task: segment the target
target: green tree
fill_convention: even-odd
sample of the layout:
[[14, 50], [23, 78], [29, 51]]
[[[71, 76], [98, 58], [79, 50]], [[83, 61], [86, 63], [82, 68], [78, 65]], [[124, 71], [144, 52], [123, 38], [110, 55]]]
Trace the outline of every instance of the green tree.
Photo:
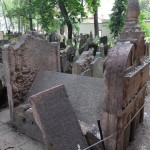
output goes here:
[[150, 37], [150, 24], [145, 23], [145, 21], [148, 17], [148, 13], [145, 11], [141, 11], [139, 18], [139, 22], [141, 29], [145, 32], [146, 36], [146, 37]]
[[110, 30], [113, 35], [114, 39], [115, 38], [118, 36], [122, 29], [124, 25], [126, 13], [127, 3], [128, 5], [128, 0], [115, 0], [114, 6], [113, 6], [112, 10], [112, 14], [110, 15], [110, 19], [109, 26]]
[[100, 5], [100, 0], [85, 0], [86, 4], [87, 2], [87, 7], [89, 11], [93, 14], [94, 14], [94, 24], [95, 36], [98, 36], [99, 38], [99, 30], [98, 15], [98, 8]]
[[40, 18], [39, 19], [42, 25], [42, 28], [46, 30], [47, 31], [51, 31], [52, 29], [59, 28], [63, 25], [66, 24], [68, 28], [68, 39], [72, 39], [73, 27], [73, 25], [78, 23], [81, 21], [81, 17], [85, 16], [84, 8], [82, 4], [81, 5], [81, 0], [66, 0], [68, 1], [60, 0], [43, 0], [41, 1], [37, 0], [33, 0], [32, 5], [34, 11], [35, 9], [34, 13], [38, 14], [38, 15]]
[[147, 19], [150, 19], [150, 0], [139, 0], [139, 4], [140, 4], [141, 11], [146, 11], [147, 13]]

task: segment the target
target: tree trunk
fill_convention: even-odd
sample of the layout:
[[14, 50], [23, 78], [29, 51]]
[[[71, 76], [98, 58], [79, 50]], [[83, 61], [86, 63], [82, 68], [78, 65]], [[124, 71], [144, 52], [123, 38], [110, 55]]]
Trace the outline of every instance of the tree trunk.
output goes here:
[[98, 36], [99, 38], [99, 29], [98, 16], [98, 9], [97, 9], [94, 15], [94, 27], [95, 33], [95, 37]]
[[6, 29], [8, 32], [8, 27], [6, 17], [3, 6], [2, 1], [2, 0], [1, 1], [2, 7], [2, 11], [5, 23]]
[[[13, 29], [14, 29], [14, 25], [10, 16], [9, 19]], [[5, 0], [2, 1], [6, 11], [8, 12], [8, 10], [6, 5], [4, 1]]]
[[[30, 11], [29, 16], [30, 27], [30, 31], [34, 30], [33, 29], [33, 24], [32, 15]], [[32, 2], [32, 0], [29, 0], [30, 5]]]
[[18, 18], [18, 32], [21, 32], [21, 20], [19, 15]]
[[66, 7], [64, 1], [65, 0], [58, 0], [58, 4], [62, 15], [63, 16], [68, 28], [68, 39], [71, 39], [72, 41], [72, 36], [73, 28], [72, 23], [69, 18], [68, 13], [66, 9]]

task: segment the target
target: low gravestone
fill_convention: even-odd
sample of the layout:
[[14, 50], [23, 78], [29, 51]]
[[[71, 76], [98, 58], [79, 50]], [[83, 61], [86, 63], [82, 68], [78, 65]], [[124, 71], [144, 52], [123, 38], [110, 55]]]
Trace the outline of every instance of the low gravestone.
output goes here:
[[81, 73], [82, 76], [93, 77], [93, 73], [91, 69], [87, 69], [87, 70]]
[[14, 122], [14, 106], [15, 102], [17, 104], [23, 102], [25, 99], [26, 95], [30, 88], [39, 70], [41, 70], [46, 69], [44, 70], [60, 71], [60, 61], [59, 44], [57, 43], [50, 43], [46, 40], [37, 35], [39, 34], [32, 33], [32, 35], [27, 34], [22, 36], [19, 41], [19, 42], [14, 45], [5, 45], [3, 48], [3, 60], [5, 75], [6, 82], [8, 94], [8, 99], [10, 107], [11, 117], [12, 122]]
[[88, 51], [85, 51], [85, 53], [84, 51], [76, 62], [74, 62], [73, 67], [73, 74], [82, 75], [80, 74], [90, 68], [90, 64], [94, 59], [94, 55], [93, 57], [92, 52]]
[[98, 78], [103, 78], [103, 73], [104, 63], [104, 59], [101, 57], [96, 58], [95, 60], [90, 63], [89, 67], [90, 68], [81, 73], [82, 76], [86, 76]]
[[83, 149], [89, 146], [88, 145], [84, 136], [81, 129], [76, 116], [71, 105], [66, 91], [64, 85], [61, 85], [54, 87], [45, 91], [38, 93], [30, 98], [31, 103], [34, 117], [42, 132], [44, 141], [46, 146], [46, 150], [76, 150], [77, 148], [78, 143], [82, 149]]
[[61, 72], [65, 72], [63, 73], [68, 72], [72, 72], [70, 71], [71, 69], [71, 65], [73, 52], [72, 51], [72, 46], [68, 45], [65, 49], [61, 50], [60, 51], [60, 56], [61, 68]]
[[98, 58], [96, 58], [90, 65], [90, 67], [92, 71], [93, 77], [99, 78], [103, 78], [103, 71], [104, 59], [100, 57]]

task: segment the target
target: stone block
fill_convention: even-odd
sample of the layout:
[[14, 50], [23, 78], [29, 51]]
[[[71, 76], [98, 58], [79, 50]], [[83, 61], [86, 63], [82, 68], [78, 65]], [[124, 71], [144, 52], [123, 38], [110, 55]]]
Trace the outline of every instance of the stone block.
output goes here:
[[49, 150], [53, 149], [54, 150], [69, 150], [77, 149], [77, 145], [79, 144], [80, 145], [82, 149], [87, 147], [88, 145], [84, 136], [81, 129], [76, 116], [68, 98], [64, 85], [60, 85], [55, 87], [54, 87], [45, 91], [38, 93], [30, 98], [31, 103], [34, 117], [42, 132], [44, 141], [46, 146], [46, 149]]

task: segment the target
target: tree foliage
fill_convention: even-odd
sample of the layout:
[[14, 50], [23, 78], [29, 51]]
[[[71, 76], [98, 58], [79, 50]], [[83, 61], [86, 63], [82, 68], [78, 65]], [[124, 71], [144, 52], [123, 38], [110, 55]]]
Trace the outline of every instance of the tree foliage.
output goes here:
[[[18, 20], [19, 23], [21, 20], [21, 24], [29, 24], [29, 20], [31, 20], [31, 18], [37, 22], [42, 28], [44, 30], [48, 32], [54, 31], [54, 30], [58, 29], [63, 26], [66, 25], [68, 26], [68, 38], [70, 38], [71, 40], [73, 29], [78, 26], [76, 25], [81, 22], [83, 18], [87, 17], [87, 13], [89, 12], [94, 14], [98, 8], [100, 0], [40, 0], [42, 1], [36, 0], [12, 0], [11, 1], [12, 2], [7, 4], [11, 6], [9, 8], [7, 11], [7, 17], [11, 18], [14, 20]], [[4, 0], [6, 1], [10, 1], [10, 0]]]
[[150, 24], [146, 23], [145, 24], [145, 20], [149, 19], [148, 18], [148, 17], [147, 13], [148, 15], [147, 11], [141, 11], [139, 18], [139, 23], [141, 27], [141, 29], [145, 32], [146, 36], [146, 37], [150, 37]]
[[139, 0], [139, 4], [140, 4], [141, 11], [146, 11], [147, 15], [147, 19], [149, 19], [150, 21], [150, 0]]
[[112, 9], [112, 14], [110, 15], [110, 19], [109, 26], [110, 30], [113, 35], [114, 38], [118, 36], [122, 29], [124, 25], [126, 13], [127, 3], [128, 5], [128, 0], [116, 0]]

